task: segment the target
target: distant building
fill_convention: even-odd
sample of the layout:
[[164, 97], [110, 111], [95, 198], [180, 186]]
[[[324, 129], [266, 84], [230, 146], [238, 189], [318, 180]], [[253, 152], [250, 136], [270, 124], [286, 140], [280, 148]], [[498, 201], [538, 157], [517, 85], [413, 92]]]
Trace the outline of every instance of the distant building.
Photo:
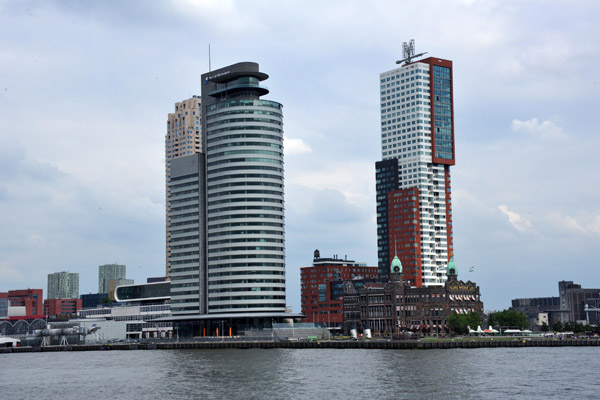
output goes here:
[[[585, 306], [596, 308], [595, 304], [600, 304], [600, 289], [586, 289], [577, 284], [572, 281], [558, 281], [559, 293], [559, 297], [526, 298], [513, 299], [511, 309], [516, 311], [523, 312], [527, 317], [532, 330], [539, 330], [546, 317], [549, 328], [557, 322], [563, 323], [572, 322], [587, 323], [594, 324], [600, 321], [600, 313], [596, 312], [590, 312], [586, 313]], [[547, 317], [543, 316], [547, 313]]]
[[98, 293], [109, 293], [109, 288], [110, 280], [115, 280], [126, 279], [126, 265], [114, 264], [99, 265]]
[[596, 299], [600, 299], [600, 289], [596, 288], [592, 289], [586, 289], [577, 284], [572, 281], [561, 281], [558, 283], [559, 287], [559, 294], [561, 306], [561, 322], [578, 322], [585, 323], [587, 318], [584, 309], [586, 303], [594, 302]]
[[111, 279], [109, 282], [108, 292], [109, 296], [109, 299], [112, 301], [116, 300], [115, 296], [115, 292], [118, 287], [124, 285], [132, 285], [134, 284], [134, 280], [130, 279]]
[[[110, 307], [82, 309], [78, 313], [78, 319], [71, 322], [77, 322], [79, 326], [88, 328], [94, 325], [100, 328], [98, 335], [105, 340], [116, 340], [158, 337], [173, 337], [172, 321], [156, 321], [156, 319], [170, 316], [170, 282], [160, 282], [118, 286], [115, 295], [117, 304]], [[90, 337], [88, 341], [94, 339]]]
[[3, 297], [2, 295], [7, 293], [0, 293], [0, 320], [8, 319], [8, 315], [9, 301], [7, 297]]
[[165, 282], [168, 280], [167, 277], [148, 277], [147, 279], [147, 283], [152, 283]]
[[29, 317], [33, 318], [43, 316], [43, 289], [25, 289], [23, 290], [12, 290], [4, 293], [0, 293], [0, 298], [8, 298], [8, 307], [24, 307], [25, 317]]
[[91, 308], [95, 308], [100, 305], [104, 304], [105, 299], [109, 299], [108, 293], [96, 293], [92, 294], [82, 294], [80, 297], [82, 301], [82, 309]]
[[44, 300], [44, 314], [50, 317], [66, 317], [73, 316], [77, 315], [77, 311], [82, 308], [82, 300], [80, 299], [64, 298], [66, 299], [48, 299]]
[[343, 281], [355, 279], [373, 279], [378, 277], [378, 267], [370, 267], [363, 263], [358, 263], [352, 260], [340, 259], [335, 256], [331, 258], [320, 258], [320, 250], [315, 250], [312, 266], [301, 268], [301, 302], [302, 312], [306, 317], [305, 322], [317, 322], [326, 324], [330, 326], [341, 326], [343, 319], [342, 285]]
[[449, 333], [448, 319], [452, 313], [464, 314], [472, 312], [483, 314], [483, 305], [481, 301], [479, 287], [472, 281], [459, 281], [457, 277], [457, 268], [452, 258], [448, 264], [447, 269], [448, 277], [443, 286], [424, 286], [420, 287], [410, 286], [402, 277], [402, 264], [396, 256], [391, 263], [392, 278], [386, 283], [377, 282], [365, 284], [362, 288], [357, 290], [351, 281], [344, 282], [344, 317], [343, 330], [347, 333], [354, 329], [361, 332], [369, 328], [374, 335], [389, 335], [396, 336], [402, 333], [412, 332], [421, 334], [432, 335]]
[[53, 273], [48, 275], [48, 282], [47, 299], [77, 299], [79, 296], [79, 273], [64, 272]]

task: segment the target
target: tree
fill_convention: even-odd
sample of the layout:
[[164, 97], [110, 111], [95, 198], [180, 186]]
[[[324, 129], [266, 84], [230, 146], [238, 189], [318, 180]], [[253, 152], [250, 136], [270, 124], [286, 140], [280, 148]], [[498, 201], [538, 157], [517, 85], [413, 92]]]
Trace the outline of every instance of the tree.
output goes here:
[[544, 332], [548, 332], [549, 331], [549, 327], [547, 323], [545, 322], [543, 322], [541, 326], [541, 330]]
[[489, 326], [512, 327], [516, 327], [520, 329], [524, 329], [528, 327], [527, 317], [524, 313], [509, 309], [498, 312], [492, 313], [489, 318]]
[[448, 324], [451, 329], [456, 333], [468, 333], [468, 330], [467, 326], [471, 327], [471, 329], [475, 329], [481, 325], [481, 317], [479, 313], [475, 312], [471, 312], [467, 314], [460, 314], [452, 312], [448, 319]]
[[556, 321], [553, 325], [552, 327], [553, 331], [558, 332], [562, 332], [563, 330], [563, 325], [560, 321]]

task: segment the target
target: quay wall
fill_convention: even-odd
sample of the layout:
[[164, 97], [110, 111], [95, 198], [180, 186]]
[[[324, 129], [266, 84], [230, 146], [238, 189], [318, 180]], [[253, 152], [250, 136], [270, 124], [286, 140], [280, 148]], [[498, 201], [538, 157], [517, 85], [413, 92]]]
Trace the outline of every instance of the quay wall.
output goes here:
[[391, 349], [438, 349], [469, 348], [520, 347], [552, 347], [575, 346], [600, 346], [600, 340], [578, 339], [548, 340], [536, 340], [516, 339], [514, 340], [467, 340], [445, 341], [419, 341], [415, 340], [399, 341], [370, 340], [348, 341], [333, 340], [329, 341], [324, 340], [318, 341], [236, 341], [232, 340], [204, 342], [184, 342], [129, 343], [99, 344], [90, 344], [59, 346], [33, 347], [0, 348], [0, 353], [43, 352], [66, 351], [102, 351], [125, 350], [150, 350], [173, 349], [223, 349], [227, 348], [244, 349], [260, 348], [265, 349], [278, 348], [301, 349]]

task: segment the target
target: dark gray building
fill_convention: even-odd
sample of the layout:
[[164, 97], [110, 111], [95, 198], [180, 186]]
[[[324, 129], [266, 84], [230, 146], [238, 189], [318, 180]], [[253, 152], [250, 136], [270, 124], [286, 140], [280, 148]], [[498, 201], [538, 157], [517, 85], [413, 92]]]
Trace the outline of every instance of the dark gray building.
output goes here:
[[547, 314], [548, 320], [548, 324], [550, 327], [557, 322], [563, 323], [572, 322], [588, 323], [595, 324], [598, 320], [598, 312], [585, 313], [585, 305], [588, 304], [591, 308], [596, 304], [600, 304], [600, 289], [586, 289], [577, 284], [572, 281], [558, 281], [559, 297], [526, 298], [513, 299], [511, 309], [522, 312], [527, 316], [532, 330], [539, 330], [544, 319], [543, 314]]

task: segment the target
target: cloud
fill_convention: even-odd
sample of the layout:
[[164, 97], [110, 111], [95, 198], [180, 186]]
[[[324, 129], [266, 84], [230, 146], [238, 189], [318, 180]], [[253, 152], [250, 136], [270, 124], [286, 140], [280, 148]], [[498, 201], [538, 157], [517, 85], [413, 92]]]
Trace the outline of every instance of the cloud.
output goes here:
[[497, 207], [504, 215], [508, 217], [509, 223], [516, 229], [521, 232], [527, 231], [532, 229], [532, 225], [531, 221], [523, 217], [517, 213], [508, 209], [507, 205], [501, 205]]
[[301, 154], [312, 153], [312, 148], [301, 139], [297, 138], [290, 138], [286, 137], [284, 143], [284, 151], [286, 156], [291, 156]]
[[513, 132], [522, 132], [541, 139], [562, 140], [562, 141], [566, 140], [570, 137], [566, 134], [565, 134], [562, 128], [554, 123], [547, 120], [540, 123], [537, 118], [532, 118], [532, 119], [525, 121], [514, 119], [511, 124]]

